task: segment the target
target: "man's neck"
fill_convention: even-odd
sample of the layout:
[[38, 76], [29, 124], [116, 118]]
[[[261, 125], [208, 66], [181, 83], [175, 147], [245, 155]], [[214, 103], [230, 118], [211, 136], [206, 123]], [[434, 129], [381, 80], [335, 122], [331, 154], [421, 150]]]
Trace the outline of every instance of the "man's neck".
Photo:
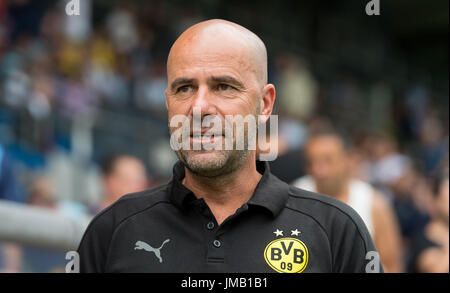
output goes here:
[[251, 198], [258, 183], [262, 176], [256, 169], [256, 161], [254, 156], [249, 156], [242, 166], [235, 172], [218, 177], [210, 178], [201, 176], [194, 174], [185, 167], [185, 177], [182, 182], [185, 186], [193, 192], [197, 198], [203, 198], [211, 210], [219, 225], [228, 217], [232, 215], [239, 208]]

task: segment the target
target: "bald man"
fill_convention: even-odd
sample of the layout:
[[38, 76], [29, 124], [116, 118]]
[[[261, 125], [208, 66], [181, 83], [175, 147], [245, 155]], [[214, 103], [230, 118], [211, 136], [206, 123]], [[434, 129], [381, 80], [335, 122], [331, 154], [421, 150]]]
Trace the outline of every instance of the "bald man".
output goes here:
[[[187, 125], [172, 122], [182, 117], [191, 126], [182, 148], [174, 148], [180, 137], [170, 141], [179, 159], [173, 169], [173, 176], [168, 184], [143, 192], [126, 195], [93, 219], [79, 246], [81, 272], [271, 272], [290, 273], [313, 272], [378, 272], [382, 270], [372, 239], [361, 218], [345, 204], [329, 197], [318, 195], [292, 187], [271, 174], [267, 162], [259, 161], [250, 141], [255, 135], [247, 124], [243, 137], [237, 134], [237, 125], [232, 125], [231, 136], [224, 135], [223, 126], [230, 122], [229, 117], [254, 117], [258, 124], [265, 124], [271, 114], [275, 98], [275, 86], [267, 83], [267, 55], [265, 46], [258, 36], [242, 26], [223, 20], [209, 20], [194, 25], [181, 34], [171, 48], [167, 62], [168, 86], [165, 93], [171, 139]], [[202, 123], [212, 117], [222, 125], [211, 134], [212, 125]], [[201, 128], [195, 128], [196, 113], [201, 122]], [[243, 148], [237, 147], [243, 138], [246, 142]], [[231, 142], [232, 149], [227, 148], [227, 142]], [[214, 143], [215, 149], [206, 147]], [[202, 146], [196, 149], [195, 144]]]

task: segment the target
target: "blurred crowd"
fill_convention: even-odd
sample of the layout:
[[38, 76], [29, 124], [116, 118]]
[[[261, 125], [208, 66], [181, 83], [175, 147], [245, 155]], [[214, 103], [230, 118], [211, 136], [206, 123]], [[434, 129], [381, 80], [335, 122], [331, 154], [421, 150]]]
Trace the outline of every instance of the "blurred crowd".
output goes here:
[[[207, 18], [230, 16], [218, 12], [202, 2], [160, 1], [101, 1], [83, 0], [80, 16], [70, 17], [64, 13], [65, 1], [0, 0], [0, 198], [63, 213], [67, 215], [89, 214], [93, 216], [126, 193], [143, 190], [167, 181], [176, 158], [169, 146], [164, 91], [167, 85], [165, 62], [172, 41], [188, 26]], [[300, 43], [284, 46], [278, 38], [263, 37], [269, 52], [269, 80], [276, 85], [277, 95], [274, 114], [279, 115], [278, 137], [271, 138], [278, 144], [278, 159], [270, 163], [272, 172], [290, 184], [336, 197], [352, 205], [360, 214], [371, 232], [386, 270], [390, 272], [448, 272], [448, 225], [449, 221], [448, 182], [448, 103], [438, 97], [448, 98], [448, 81], [443, 93], [435, 89], [429, 77], [399, 78], [392, 82], [381, 74], [361, 74], [351, 69], [357, 65], [333, 68], [332, 60], [327, 66], [319, 65]], [[0, 242], [0, 271], [50, 272], [63, 270], [65, 263], [64, 252]], [[323, 31], [323, 48], [331, 46], [333, 31]], [[384, 49], [379, 52], [372, 48], [374, 55], [392, 57]], [[362, 51], [367, 49], [354, 38], [352, 44]], [[373, 42], [388, 43], [386, 39], [374, 37]], [[353, 197], [353, 190], [368, 197]], [[241, 15], [250, 15], [251, 11], [241, 11]]]

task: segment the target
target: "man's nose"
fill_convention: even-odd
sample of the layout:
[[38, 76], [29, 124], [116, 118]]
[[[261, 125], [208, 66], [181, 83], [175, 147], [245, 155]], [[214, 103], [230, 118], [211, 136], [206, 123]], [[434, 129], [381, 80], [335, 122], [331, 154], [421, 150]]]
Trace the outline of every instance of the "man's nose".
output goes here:
[[192, 102], [192, 107], [191, 112], [194, 108], [198, 111], [199, 109], [201, 112], [202, 117], [206, 115], [216, 115], [217, 111], [216, 107], [214, 103], [214, 98], [212, 94], [207, 86], [200, 86]]

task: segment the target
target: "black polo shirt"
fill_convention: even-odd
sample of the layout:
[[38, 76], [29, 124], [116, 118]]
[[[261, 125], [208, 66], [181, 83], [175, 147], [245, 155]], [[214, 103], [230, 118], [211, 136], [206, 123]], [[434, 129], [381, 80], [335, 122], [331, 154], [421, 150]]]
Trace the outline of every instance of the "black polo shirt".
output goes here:
[[373, 256], [376, 250], [368, 231], [362, 220], [352, 208], [330, 197], [313, 193], [290, 186], [270, 173], [268, 164], [257, 161], [257, 169], [263, 175], [250, 200], [219, 226], [204, 200], [196, 198], [194, 194], [181, 183], [185, 172], [183, 164], [179, 161], [174, 167], [174, 175], [168, 184], [142, 192], [126, 195], [96, 216], [89, 225], [78, 248], [81, 272], [233, 272], [237, 273], [244, 272], [256, 273], [279, 272], [295, 273], [304, 272], [367, 272], [366, 267], [375, 267], [368, 262], [376, 260]]

